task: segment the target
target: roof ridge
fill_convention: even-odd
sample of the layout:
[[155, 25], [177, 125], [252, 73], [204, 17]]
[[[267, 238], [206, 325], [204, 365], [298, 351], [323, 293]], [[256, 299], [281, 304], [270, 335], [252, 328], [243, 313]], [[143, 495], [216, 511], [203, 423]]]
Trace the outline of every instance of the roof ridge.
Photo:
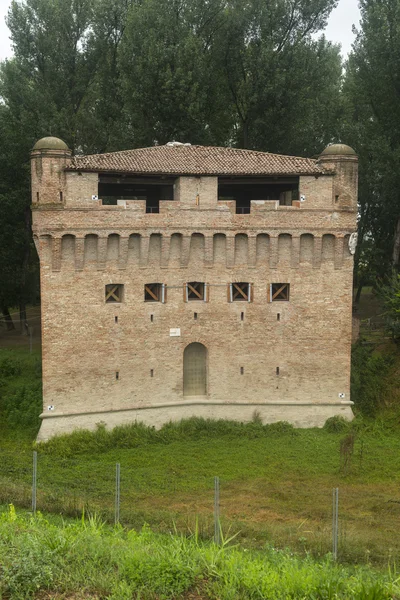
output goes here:
[[77, 155], [73, 156], [73, 158], [82, 159], [88, 157], [88, 158], [97, 157], [107, 157], [117, 155], [146, 151], [150, 151], [156, 149], [170, 148], [175, 150], [178, 149], [186, 149], [184, 150], [197, 149], [230, 150], [235, 152], [248, 153], [254, 155], [258, 155], [263, 156], [267, 155], [271, 157], [288, 158], [315, 162], [318, 160], [313, 158], [287, 154], [274, 153], [265, 151], [242, 148], [238, 148], [230, 146], [222, 146], [202, 145], [198, 144], [177, 146], [168, 146], [168, 144], [149, 146], [142, 148], [133, 148], [110, 152], [89, 154]]
[[123, 150], [108, 152], [100, 153], [86, 154], [78, 155], [74, 155], [73, 158], [80, 158], [93, 157], [104, 156], [106, 157], [112, 155], [136, 151], [151, 150], [155, 148], [160, 148], [165, 147], [161, 145], [159, 146], [152, 146], [141, 148], [132, 148]]

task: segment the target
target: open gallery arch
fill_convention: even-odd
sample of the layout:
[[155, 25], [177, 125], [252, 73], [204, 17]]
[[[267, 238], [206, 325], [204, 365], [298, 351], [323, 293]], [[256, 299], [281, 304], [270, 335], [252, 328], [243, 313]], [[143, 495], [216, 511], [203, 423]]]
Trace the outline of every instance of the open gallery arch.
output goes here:
[[207, 349], [202, 343], [194, 342], [185, 347], [183, 359], [183, 388], [184, 396], [205, 396], [207, 393]]

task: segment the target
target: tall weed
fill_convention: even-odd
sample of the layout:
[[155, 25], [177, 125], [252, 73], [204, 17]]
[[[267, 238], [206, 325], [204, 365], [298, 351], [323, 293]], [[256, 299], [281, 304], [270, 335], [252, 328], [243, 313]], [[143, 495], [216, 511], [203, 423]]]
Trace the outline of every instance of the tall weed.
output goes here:
[[285, 551], [279, 551], [267, 546], [263, 551], [245, 551], [227, 544], [221, 547], [183, 536], [154, 534], [147, 526], [140, 531], [126, 531], [121, 527], [109, 528], [95, 518], [64, 522], [60, 525], [52, 524], [39, 513], [35, 519], [28, 514], [18, 515], [12, 507], [0, 516], [0, 596], [12, 600], [19, 600], [60, 594], [64, 597], [72, 597], [77, 593], [114, 600], [148, 599], [153, 598], [168, 600], [192, 597], [217, 598], [221, 600], [288, 599], [327, 600], [331, 599], [382, 600], [398, 597], [400, 589], [395, 573], [378, 573], [369, 568], [346, 568], [332, 562], [329, 556], [319, 563], [309, 557], [302, 559]]
[[151, 426], [147, 426], [140, 422], [116, 427], [111, 430], [107, 429], [104, 423], [99, 423], [94, 431], [78, 430], [70, 434], [56, 436], [46, 442], [40, 444], [40, 450], [45, 454], [52, 454], [67, 457], [87, 453], [98, 453], [120, 448], [128, 449], [150, 444], [169, 444], [176, 441], [206, 439], [217, 439], [225, 437], [233, 438], [238, 437], [249, 439], [268, 437], [291, 436], [296, 436], [297, 432], [292, 425], [286, 422], [278, 422], [264, 425], [259, 422], [242, 423], [234, 421], [206, 419], [195, 417], [189, 419], [168, 423], [158, 430]]

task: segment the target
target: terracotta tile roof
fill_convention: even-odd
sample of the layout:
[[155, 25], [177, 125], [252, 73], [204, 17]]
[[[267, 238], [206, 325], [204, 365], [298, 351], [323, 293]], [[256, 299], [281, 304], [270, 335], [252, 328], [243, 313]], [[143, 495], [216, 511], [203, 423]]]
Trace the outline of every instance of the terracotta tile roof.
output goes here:
[[193, 175], [279, 175], [322, 174], [323, 170], [314, 159], [280, 155], [263, 152], [225, 147], [215, 147], [188, 145], [171, 143], [166, 145], [139, 149], [127, 150], [111, 153], [73, 157], [71, 165], [68, 169], [85, 171], [154, 174]]

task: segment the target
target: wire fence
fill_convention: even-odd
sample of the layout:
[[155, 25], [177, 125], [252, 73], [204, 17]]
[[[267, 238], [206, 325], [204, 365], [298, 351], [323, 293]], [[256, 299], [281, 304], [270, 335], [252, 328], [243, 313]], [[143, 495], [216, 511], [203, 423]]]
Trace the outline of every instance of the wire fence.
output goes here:
[[90, 473], [80, 471], [79, 458], [54, 458], [62, 468], [49, 474], [49, 457], [42, 457], [35, 451], [29, 464], [24, 465], [24, 479], [0, 477], [0, 504], [13, 504], [31, 509], [33, 514], [39, 511], [59, 514], [65, 517], [77, 517], [94, 513], [111, 524], [138, 529], [147, 524], [156, 531], [189, 534], [196, 530], [200, 537], [222, 545], [233, 534], [242, 544], [259, 548], [267, 544], [321, 556], [330, 553], [333, 559], [352, 562], [397, 563], [400, 557], [400, 544], [395, 533], [400, 515], [400, 502], [395, 501], [383, 507], [381, 515], [372, 505], [368, 514], [362, 509], [354, 511], [359, 489], [351, 490], [346, 484], [340, 492], [338, 487], [319, 486], [312, 489], [306, 486], [291, 486], [289, 482], [265, 483], [261, 493], [237, 482], [211, 475], [188, 481], [179, 473], [162, 477], [147, 468], [138, 476], [133, 467], [119, 463], [100, 465]]

